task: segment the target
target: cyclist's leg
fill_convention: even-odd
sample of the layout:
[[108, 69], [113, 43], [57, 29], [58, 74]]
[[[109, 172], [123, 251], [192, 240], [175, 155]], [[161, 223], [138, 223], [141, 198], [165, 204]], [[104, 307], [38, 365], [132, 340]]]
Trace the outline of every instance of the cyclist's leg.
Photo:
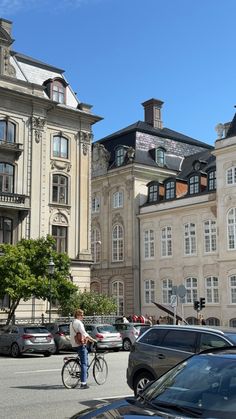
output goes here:
[[78, 347], [78, 352], [80, 357], [81, 369], [81, 385], [86, 384], [87, 380], [88, 364], [88, 353], [86, 345], [82, 345]]
[[108, 372], [108, 366], [106, 360], [101, 356], [96, 356], [93, 367], [93, 375], [96, 382], [98, 385], [104, 384], [107, 378]]

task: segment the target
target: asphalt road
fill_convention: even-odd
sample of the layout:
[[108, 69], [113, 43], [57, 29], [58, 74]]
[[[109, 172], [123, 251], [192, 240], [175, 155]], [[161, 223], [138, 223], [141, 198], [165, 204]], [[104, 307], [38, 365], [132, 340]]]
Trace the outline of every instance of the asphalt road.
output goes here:
[[63, 357], [69, 355], [64, 353], [46, 358], [40, 355], [27, 355], [17, 359], [4, 356], [0, 356], [0, 418], [9, 419], [67, 419], [81, 410], [95, 404], [97, 400], [105, 400], [111, 398], [118, 398], [127, 395], [132, 395], [132, 392], [126, 383], [126, 370], [129, 353], [121, 351], [122, 352], [110, 352], [105, 355], [108, 365], [109, 370], [107, 382], [100, 386], [96, 384], [91, 373], [89, 376], [88, 383], [90, 388], [85, 390], [75, 389], [65, 389], [61, 380], [61, 370], [63, 363]]

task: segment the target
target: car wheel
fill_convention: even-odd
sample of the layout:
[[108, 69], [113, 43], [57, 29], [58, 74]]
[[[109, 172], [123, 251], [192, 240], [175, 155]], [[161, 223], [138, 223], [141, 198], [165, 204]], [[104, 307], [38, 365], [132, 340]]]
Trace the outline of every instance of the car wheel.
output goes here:
[[128, 339], [124, 339], [123, 344], [123, 349], [126, 351], [130, 351], [131, 345], [131, 341]]
[[47, 357], [51, 356], [51, 353], [47, 351], [48, 352], [43, 353], [44, 357]]
[[11, 356], [14, 358], [16, 358], [20, 356], [21, 354], [19, 347], [17, 343], [13, 343], [11, 347]]
[[142, 390], [147, 384], [149, 382], [153, 380], [154, 380], [154, 378], [152, 374], [148, 372], [143, 372], [135, 378], [134, 383], [134, 393], [136, 397], [138, 393], [138, 392]]

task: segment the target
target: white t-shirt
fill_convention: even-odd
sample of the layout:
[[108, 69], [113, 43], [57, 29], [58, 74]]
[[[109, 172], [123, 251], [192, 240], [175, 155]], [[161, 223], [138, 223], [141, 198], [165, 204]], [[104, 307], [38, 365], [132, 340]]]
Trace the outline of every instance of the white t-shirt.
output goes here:
[[72, 347], [78, 347], [78, 344], [76, 343], [74, 338], [77, 332], [79, 332], [83, 335], [81, 336], [87, 337], [89, 336], [87, 332], [85, 330], [84, 325], [82, 321], [77, 319], [74, 319], [70, 324], [70, 339]]

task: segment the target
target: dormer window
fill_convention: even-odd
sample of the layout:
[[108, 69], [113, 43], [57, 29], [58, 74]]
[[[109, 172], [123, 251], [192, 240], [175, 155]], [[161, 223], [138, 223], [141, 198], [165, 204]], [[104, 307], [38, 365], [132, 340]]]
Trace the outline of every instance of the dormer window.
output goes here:
[[67, 103], [66, 102], [66, 86], [68, 85], [65, 81], [65, 80], [59, 77], [56, 78], [47, 80], [44, 84], [46, 87], [46, 92], [49, 98], [56, 102], [63, 104]]
[[15, 124], [14, 124], [8, 120], [0, 120], [0, 142], [13, 143], [15, 142], [15, 132], [16, 128]]
[[125, 155], [125, 151], [123, 146], [120, 146], [116, 149], [115, 154], [115, 158], [116, 166], [121, 166], [124, 162]]
[[189, 194], [194, 194], [199, 193], [200, 190], [199, 185], [199, 175], [196, 174], [192, 176], [189, 179]]
[[211, 170], [208, 174], [208, 190], [211, 191], [216, 190], [216, 170]]
[[168, 180], [165, 184], [165, 198], [166, 200], [170, 199], [174, 199], [175, 197], [175, 181], [173, 180], [169, 181]]
[[166, 152], [164, 148], [157, 148], [155, 151], [155, 162], [159, 165], [157, 166], [164, 167], [166, 162], [165, 159], [165, 154]]
[[148, 186], [148, 202], [157, 202], [159, 198], [159, 184], [157, 183], [152, 183], [146, 186]]

